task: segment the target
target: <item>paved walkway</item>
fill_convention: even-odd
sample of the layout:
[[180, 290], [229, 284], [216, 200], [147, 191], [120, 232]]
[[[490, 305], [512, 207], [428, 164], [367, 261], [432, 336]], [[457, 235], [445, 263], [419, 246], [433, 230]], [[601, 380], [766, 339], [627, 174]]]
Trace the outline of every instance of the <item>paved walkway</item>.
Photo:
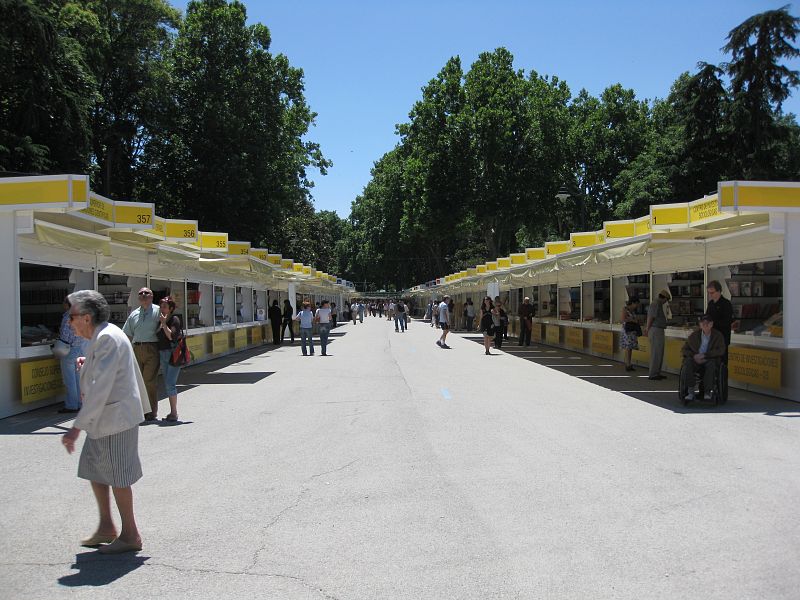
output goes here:
[[471, 337], [451, 333], [448, 351], [434, 345], [436, 332], [420, 321], [398, 334], [387, 321], [368, 317], [364, 323], [337, 328], [327, 357], [301, 357], [298, 345], [250, 352], [186, 369], [181, 375], [180, 426], [143, 426], [140, 441], [145, 477], [133, 488], [145, 549], [136, 556], [104, 557], [76, 543], [94, 527], [95, 509], [87, 483], [76, 479], [77, 455], [67, 456], [57, 440], [64, 427], [51, 409], [0, 421], [0, 551], [0, 597], [217, 598], [335, 599], [554, 598], [796, 598], [800, 583], [800, 524], [794, 507], [800, 494], [800, 405], [752, 395], [732, 396], [725, 408], [679, 408], [674, 401], [674, 377], [662, 383], [626, 376], [620, 365], [541, 346], [487, 357]]

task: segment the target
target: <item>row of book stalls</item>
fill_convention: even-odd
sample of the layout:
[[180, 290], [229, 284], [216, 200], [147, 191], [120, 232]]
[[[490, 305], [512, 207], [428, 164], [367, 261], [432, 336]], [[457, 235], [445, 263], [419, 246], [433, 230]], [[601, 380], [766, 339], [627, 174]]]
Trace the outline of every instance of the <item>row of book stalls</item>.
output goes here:
[[[619, 361], [623, 359], [619, 344], [623, 306], [632, 295], [640, 299], [637, 317], [644, 327], [649, 303], [663, 290], [670, 291], [672, 317], [666, 330], [665, 371], [678, 373], [681, 365], [681, 347], [708, 305], [707, 286], [717, 280], [733, 306], [734, 322], [729, 359], [729, 385], [800, 401], [800, 189], [800, 183], [720, 182], [717, 193], [693, 202], [651, 206], [649, 214], [638, 219], [606, 222], [601, 231], [572, 233], [569, 240], [553, 242], [471, 268], [407, 290], [422, 305], [446, 294], [454, 298], [456, 325], [463, 327], [463, 306], [470, 299], [478, 315], [483, 296], [501, 297], [510, 317], [510, 335], [519, 335], [519, 306], [527, 296], [534, 308], [532, 341]], [[648, 338], [639, 337], [639, 350], [633, 353], [634, 362], [646, 366], [649, 361]]]
[[153, 289], [155, 302], [169, 294], [175, 301], [195, 363], [271, 343], [272, 335], [267, 309], [276, 299], [282, 309], [287, 298], [296, 310], [304, 298], [317, 302], [326, 299], [341, 305], [354, 294], [354, 284], [245, 242], [229, 240], [227, 233], [202, 231], [195, 220], [162, 219], [155, 214], [154, 204], [113, 201], [91, 192], [86, 176], [0, 177], [0, 294], [3, 305], [15, 308], [0, 323], [0, 418], [62, 401], [64, 392], [59, 361], [52, 356], [52, 345], [57, 338], [64, 311], [63, 301], [70, 292], [90, 288], [103, 294], [111, 306], [111, 322], [121, 326], [138, 305], [137, 292], [143, 285]]

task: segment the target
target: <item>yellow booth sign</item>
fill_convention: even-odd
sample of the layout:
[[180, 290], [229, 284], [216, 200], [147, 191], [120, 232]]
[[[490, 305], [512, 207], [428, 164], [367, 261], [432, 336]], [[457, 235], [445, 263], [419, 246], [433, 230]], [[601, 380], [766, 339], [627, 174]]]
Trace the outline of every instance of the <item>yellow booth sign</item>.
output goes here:
[[59, 395], [65, 391], [61, 375], [60, 360], [53, 358], [41, 360], [29, 361], [20, 363], [21, 389], [21, 400], [23, 404], [34, 402]]
[[537, 342], [542, 342], [542, 327], [540, 323], [533, 323], [532, 327], [531, 336], [531, 340]]
[[614, 353], [613, 332], [607, 331], [594, 330], [591, 334], [591, 347], [594, 352], [606, 355], [613, 355]]
[[776, 389], [781, 388], [781, 353], [779, 352], [731, 346], [729, 350], [729, 377], [741, 382]]
[[212, 354], [219, 354], [228, 351], [230, 347], [229, 344], [229, 336], [227, 331], [223, 331], [219, 332], [212, 333]]
[[557, 325], [546, 325], [546, 341], [548, 344], [552, 344], [556, 345], [560, 344], [560, 327]]
[[579, 328], [567, 327], [565, 330], [565, 345], [571, 348], [581, 350], [584, 348], [584, 330]]
[[192, 355], [194, 360], [199, 360], [205, 357], [207, 353], [206, 346], [206, 342], [207, 336], [202, 334], [200, 335], [188, 336], [186, 339], [188, 349]]
[[239, 350], [245, 348], [247, 345], [247, 330], [243, 328], [236, 330], [234, 336], [234, 343], [235, 349]]
[[632, 350], [632, 360], [639, 363], [649, 364], [650, 354], [649, 339], [645, 336], [640, 336], [638, 339], [638, 350]]

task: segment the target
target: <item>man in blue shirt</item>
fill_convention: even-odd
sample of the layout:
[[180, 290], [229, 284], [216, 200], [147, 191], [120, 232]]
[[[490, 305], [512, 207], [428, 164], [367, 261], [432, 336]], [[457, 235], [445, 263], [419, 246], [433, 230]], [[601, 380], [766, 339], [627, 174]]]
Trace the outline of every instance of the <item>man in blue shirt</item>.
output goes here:
[[310, 302], [306, 300], [303, 303], [303, 309], [293, 318], [300, 321], [300, 331], [302, 346], [302, 352], [303, 356], [308, 356], [306, 343], [308, 342], [310, 351], [310, 355], [314, 356], [313, 334], [314, 312], [312, 311]]

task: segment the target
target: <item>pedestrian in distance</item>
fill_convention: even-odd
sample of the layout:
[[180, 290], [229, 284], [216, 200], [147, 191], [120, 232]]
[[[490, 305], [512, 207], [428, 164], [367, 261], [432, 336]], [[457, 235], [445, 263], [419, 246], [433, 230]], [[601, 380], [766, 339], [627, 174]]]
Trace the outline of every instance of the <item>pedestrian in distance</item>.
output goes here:
[[492, 318], [495, 335], [494, 338], [494, 347], [498, 350], [502, 348], [503, 340], [503, 321], [502, 317], [504, 313], [502, 307], [502, 302], [498, 296], [496, 299], [492, 313]]
[[144, 379], [150, 405], [150, 409], [144, 416], [145, 423], [153, 423], [157, 421], [158, 406], [157, 381], [160, 364], [157, 333], [160, 322], [160, 307], [153, 304], [153, 293], [151, 289], [144, 287], [138, 291], [139, 307], [130, 313], [123, 327], [123, 331], [131, 341], [138, 366]]
[[[110, 554], [141, 551], [142, 540], [135, 521], [132, 487], [143, 475], [138, 450], [139, 425], [150, 408], [148, 393], [131, 344], [126, 334], [115, 325], [108, 322], [111, 312], [107, 302], [101, 294], [92, 290], [82, 290], [69, 295], [71, 324], [75, 333], [89, 341], [85, 356], [78, 359], [83, 395], [83, 404], [70, 430], [62, 436], [62, 444], [70, 455], [82, 430], [87, 434], [79, 460], [78, 477], [90, 481], [98, 509], [99, 521], [96, 531], [80, 544], [89, 547], [99, 547], [99, 553]], [[122, 530], [118, 533], [112, 517], [110, 496], [112, 492], [121, 520]]]
[[[320, 308], [316, 310], [315, 319], [318, 324], [318, 330], [321, 348], [321, 356], [328, 356], [326, 351], [328, 342], [328, 338], [331, 327], [331, 310], [329, 302], [328, 300], [322, 300]], [[312, 354], [313, 352], [313, 345], [312, 347]]]
[[300, 322], [300, 333], [302, 348], [302, 356], [314, 355], [313, 334], [313, 326], [315, 322], [315, 316], [312, 310], [310, 301], [306, 300], [303, 303], [302, 309], [293, 319]]
[[495, 333], [493, 316], [494, 310], [494, 306], [490, 297], [486, 296], [483, 300], [480, 309], [480, 319], [479, 326], [480, 330], [483, 335], [484, 346], [486, 355], [491, 355], [490, 348], [492, 338]]
[[722, 295], [722, 287], [719, 281], [713, 280], [708, 283], [707, 290], [709, 301], [707, 306], [706, 313], [711, 317], [714, 329], [721, 333], [725, 342], [725, 353], [722, 359], [722, 363], [728, 365], [728, 350], [731, 340], [731, 334], [734, 322], [733, 317], [733, 308], [731, 302]]
[[294, 343], [295, 337], [293, 327], [293, 316], [294, 318], [293, 309], [291, 303], [287, 298], [284, 301], [282, 325], [281, 326], [281, 344], [284, 339], [287, 326], [291, 337], [291, 342]]
[[359, 301], [358, 308], [358, 312], [359, 322], [363, 324], [366, 308], [365, 304], [363, 302]]
[[534, 310], [529, 297], [525, 297], [522, 304], [519, 309], [520, 325], [519, 346], [530, 346], [531, 341], [532, 321]]
[[330, 302], [331, 314], [331, 329], [335, 329], [337, 326], [338, 315], [337, 306], [335, 302]]
[[474, 331], [475, 309], [472, 300], [468, 298], [466, 301], [465, 306], [464, 312], [465, 318], [465, 327], [468, 333]]
[[638, 349], [638, 338], [642, 331], [635, 313], [639, 306], [640, 302], [638, 296], [634, 295], [629, 298], [622, 310], [620, 320], [622, 324], [622, 330], [620, 334], [620, 347], [624, 353], [625, 371], [634, 371], [635, 369], [632, 363], [632, 351]]
[[395, 332], [405, 332], [406, 326], [406, 309], [404, 304], [402, 300], [399, 300], [395, 305]]
[[278, 346], [281, 342], [281, 335], [282, 313], [277, 300], [273, 300], [272, 304], [268, 310], [268, 317], [271, 326], [273, 338], [273, 344]]
[[442, 331], [441, 338], [435, 343], [444, 349], [451, 349], [446, 343], [446, 338], [449, 332], [450, 326], [449, 308], [448, 307], [449, 296], [445, 296], [440, 304], [439, 304], [438, 319], [439, 326]]
[[668, 289], [664, 289], [660, 291], [655, 302], [651, 302], [648, 309], [647, 323], [643, 334], [648, 337], [650, 348], [649, 380], [661, 380], [666, 378], [661, 372], [663, 361], [665, 342], [665, 330], [668, 320], [672, 317], [668, 302], [671, 298], [671, 294]]
[[63, 301], [64, 311], [59, 331], [59, 338], [68, 348], [68, 353], [59, 358], [60, 362], [62, 379], [66, 390], [66, 397], [63, 408], [58, 409], [58, 413], [77, 413], [81, 406], [81, 397], [80, 384], [76, 360], [81, 356], [85, 356], [85, 348], [87, 344], [87, 340], [75, 334], [71, 327], [69, 315], [71, 306], [66, 296]]
[[358, 303], [357, 301], [353, 301], [350, 306], [350, 310], [351, 318], [353, 322], [354, 326], [356, 324], [358, 316]]
[[170, 407], [170, 411], [164, 420], [175, 424], [178, 420], [177, 401], [177, 382], [182, 367], [170, 364], [170, 358], [175, 347], [182, 334], [182, 324], [179, 316], [175, 315], [176, 303], [169, 295], [159, 300], [160, 316], [160, 322], [157, 334], [160, 363], [164, 384]]

